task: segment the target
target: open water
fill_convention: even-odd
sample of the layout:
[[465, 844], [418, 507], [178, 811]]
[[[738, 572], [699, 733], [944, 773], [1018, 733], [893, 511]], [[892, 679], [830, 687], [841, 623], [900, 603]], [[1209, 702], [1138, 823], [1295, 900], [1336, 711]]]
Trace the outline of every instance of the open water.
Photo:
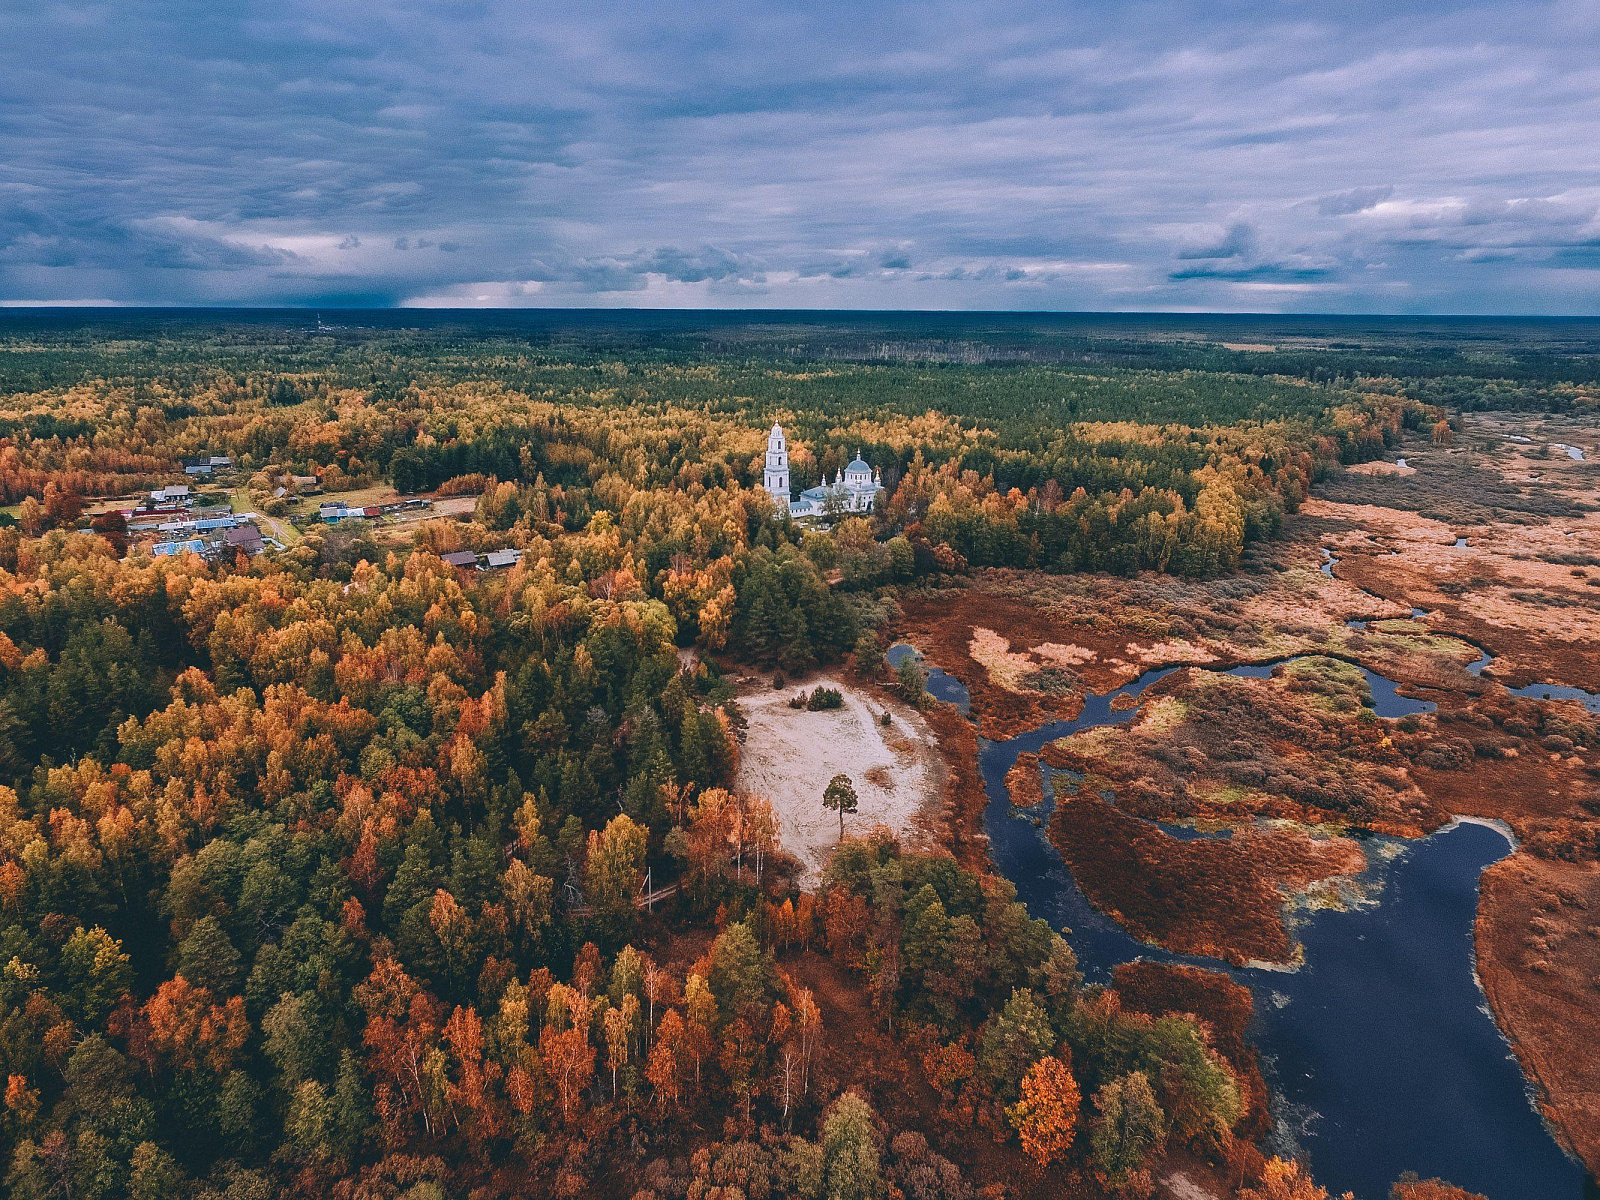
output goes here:
[[[1386, 1200], [1390, 1185], [1406, 1170], [1443, 1178], [1496, 1200], [1578, 1200], [1585, 1195], [1585, 1174], [1557, 1145], [1532, 1104], [1528, 1084], [1492, 1018], [1475, 974], [1472, 936], [1480, 873], [1512, 850], [1507, 833], [1484, 823], [1459, 822], [1416, 842], [1370, 838], [1371, 859], [1384, 862], [1369, 873], [1377, 898], [1359, 908], [1310, 914], [1297, 931], [1305, 952], [1305, 964], [1295, 971], [1231, 968], [1213, 959], [1185, 958], [1139, 942], [1087, 903], [1043, 830], [1048, 826], [1012, 809], [1003, 779], [1020, 754], [1086, 728], [1128, 722], [1137, 710], [1113, 711], [1110, 700], [1119, 693], [1137, 695], [1176, 668], [1162, 668], [1106, 695], [1088, 697], [1081, 716], [998, 742], [980, 739], [980, 768], [989, 800], [985, 821], [994, 861], [1032, 913], [1067, 931], [1087, 978], [1105, 982], [1115, 964], [1139, 958], [1193, 963], [1226, 972], [1253, 990], [1257, 1013], [1252, 1032], [1272, 1088], [1279, 1149], [1305, 1153], [1319, 1182], [1336, 1195], [1350, 1189], [1361, 1200]], [[1393, 681], [1366, 670], [1376, 714], [1389, 719], [1432, 707], [1398, 694]], [[944, 698], [966, 702], [965, 686], [934, 667], [928, 685]], [[1265, 678], [1277, 663], [1231, 668], [1229, 674]], [[894, 647], [891, 662], [913, 651]]]

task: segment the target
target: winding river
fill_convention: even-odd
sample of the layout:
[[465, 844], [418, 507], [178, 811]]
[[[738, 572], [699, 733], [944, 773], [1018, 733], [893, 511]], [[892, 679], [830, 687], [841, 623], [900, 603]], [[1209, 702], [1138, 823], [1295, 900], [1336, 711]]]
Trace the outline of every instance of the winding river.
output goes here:
[[[1273, 1092], [1276, 1149], [1308, 1155], [1316, 1179], [1336, 1195], [1350, 1189], [1361, 1200], [1383, 1200], [1402, 1171], [1442, 1177], [1494, 1200], [1577, 1200], [1585, 1194], [1584, 1173], [1556, 1144], [1532, 1104], [1530, 1087], [1491, 1016], [1474, 971], [1473, 930], [1480, 873], [1512, 850], [1508, 833], [1488, 823], [1461, 821], [1417, 842], [1369, 837], [1376, 902], [1350, 910], [1313, 912], [1297, 928], [1306, 960], [1297, 971], [1229, 967], [1216, 960], [1184, 957], [1138, 941], [1088, 903], [1047, 837], [1049, 795], [1042, 825], [1013, 809], [1003, 781], [1019, 755], [1081, 730], [1130, 721], [1138, 709], [1111, 706], [1117, 695], [1135, 696], [1179, 667], [1154, 669], [1108, 694], [1087, 696], [1082, 714], [997, 743], [979, 738], [979, 765], [989, 800], [985, 821], [993, 859], [1033, 914], [1066, 931], [1088, 979], [1104, 982], [1116, 964], [1138, 958], [1200, 965], [1225, 972], [1252, 989], [1257, 1005], [1252, 1034]], [[1363, 667], [1380, 718], [1426, 711], [1433, 705], [1398, 695], [1394, 682]], [[966, 708], [966, 687], [945, 672], [929, 668], [929, 691]], [[1225, 674], [1267, 678], [1279, 662], [1228, 668]], [[893, 665], [915, 650], [896, 645], [887, 656]]]

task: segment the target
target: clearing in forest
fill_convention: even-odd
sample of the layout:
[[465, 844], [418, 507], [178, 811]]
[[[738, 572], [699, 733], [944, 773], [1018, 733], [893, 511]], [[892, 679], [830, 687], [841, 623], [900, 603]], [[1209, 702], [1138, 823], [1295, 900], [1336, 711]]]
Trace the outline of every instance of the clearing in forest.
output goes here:
[[[869, 694], [833, 676], [821, 675], [776, 691], [765, 678], [741, 691], [738, 702], [749, 724], [735, 786], [741, 791], [768, 797], [779, 820], [781, 844], [803, 864], [802, 887], [815, 887], [839, 836], [838, 814], [824, 807], [821, 800], [830, 780], [838, 773], [849, 775], [858, 798], [858, 811], [845, 817], [845, 836], [864, 833], [874, 825], [884, 825], [906, 844], [920, 843], [939, 812], [944, 773], [932, 735], [922, 715], [908, 705]], [[815, 712], [788, 707], [791, 696], [821, 686], [838, 689], [844, 698], [841, 709]], [[890, 712], [891, 724], [880, 723], [883, 712]]]

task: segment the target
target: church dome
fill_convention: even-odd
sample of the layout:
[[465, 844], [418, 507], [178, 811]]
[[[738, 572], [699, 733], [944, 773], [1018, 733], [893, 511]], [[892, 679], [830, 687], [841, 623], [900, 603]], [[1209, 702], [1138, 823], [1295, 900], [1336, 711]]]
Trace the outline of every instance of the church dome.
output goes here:
[[859, 474], [865, 475], [870, 477], [872, 469], [868, 464], [859, 457], [858, 457], [846, 467], [845, 472], [848, 475]]

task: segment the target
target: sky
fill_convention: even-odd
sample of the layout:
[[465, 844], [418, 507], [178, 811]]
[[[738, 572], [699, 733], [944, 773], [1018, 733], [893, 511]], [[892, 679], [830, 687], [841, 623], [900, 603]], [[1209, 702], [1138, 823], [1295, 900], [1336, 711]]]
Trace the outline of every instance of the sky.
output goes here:
[[1593, 314], [1600, 312], [1600, 9], [1596, 0], [1469, 5], [1410, 0], [1143, 3], [881, 2], [430, 0], [126, 0], [112, 4], [0, 0], [0, 303], [489, 307], [554, 306]]

